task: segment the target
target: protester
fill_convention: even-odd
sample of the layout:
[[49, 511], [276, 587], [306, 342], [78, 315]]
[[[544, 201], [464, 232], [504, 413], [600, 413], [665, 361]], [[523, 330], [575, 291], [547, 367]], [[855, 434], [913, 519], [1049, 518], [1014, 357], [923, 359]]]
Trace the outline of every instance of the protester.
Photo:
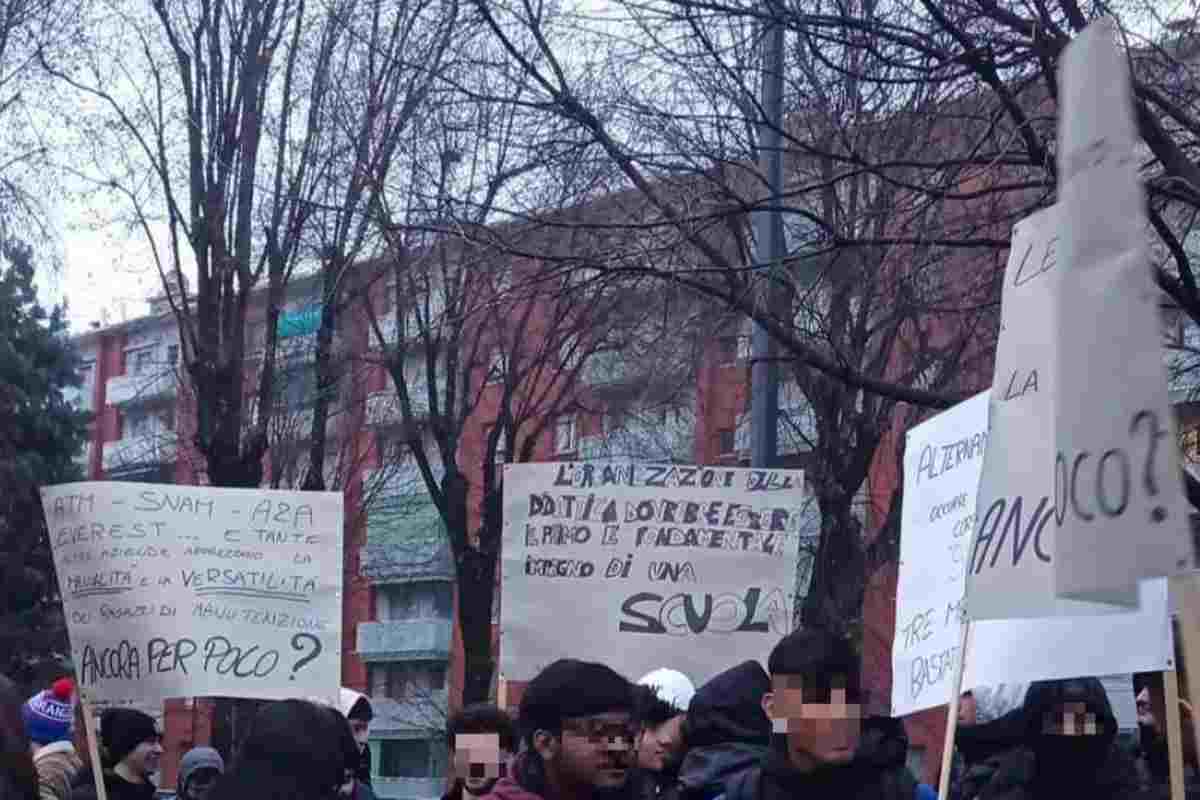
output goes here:
[[232, 766], [218, 781], [210, 796], [212, 800], [336, 800], [342, 793], [347, 777], [357, 771], [357, 748], [344, 717], [335, 709], [299, 700], [290, 700], [265, 705], [253, 719]]
[[1103, 685], [1095, 678], [1040, 682], [1030, 685], [1020, 712], [1021, 744], [968, 769], [960, 789], [963, 800], [1058, 800], [1077, 797], [1093, 800], [1124, 800], [1138, 795], [1138, 785], [1135, 766], [1115, 745], [1118, 725]]
[[341, 688], [340, 694], [339, 710], [349, 722], [352, 734], [358, 746], [359, 755], [355, 770], [355, 777], [361, 784], [371, 785], [371, 758], [368, 737], [370, 724], [374, 716], [372, 706], [365, 695], [347, 688]]
[[30, 741], [25, 729], [20, 698], [14, 684], [5, 677], [0, 676], [0, 797], [4, 800], [37, 800], [39, 795], [39, 781], [32, 757]]
[[26, 730], [33, 747], [33, 759], [38, 776], [40, 800], [68, 800], [72, 782], [83, 766], [72, 742], [72, 725], [74, 714], [74, 683], [66, 677], [55, 682], [50, 689], [39, 692], [22, 705], [22, 713]]
[[690, 679], [683, 673], [669, 668], [660, 668], [645, 675], [636, 684], [652, 689], [656, 696], [673, 707], [681, 710], [681, 718], [688, 708], [696, 692], [694, 685]]
[[958, 709], [958, 725], [963, 726], [972, 726], [977, 724], [978, 718], [978, 706], [973, 691], [967, 690], [961, 694]]
[[[150, 778], [158, 769], [163, 750], [160, 733], [153, 718], [142, 712], [126, 708], [107, 709], [101, 716], [99, 732], [103, 778], [108, 800], [153, 800], [157, 790]], [[93, 771], [98, 767], [93, 764], [78, 773], [72, 786], [71, 800], [96, 800], [97, 795]]]
[[454, 784], [443, 800], [476, 800], [489, 794], [500, 778], [507, 777], [510, 762], [517, 749], [517, 736], [515, 724], [507, 713], [491, 704], [472, 704], [453, 714], [447, 724], [447, 743], [453, 758]]
[[815, 628], [790, 633], [773, 649], [768, 663], [772, 690], [763, 697], [763, 708], [772, 722], [772, 747], [758, 768], [744, 771], [728, 783], [725, 800], [782, 800], [794, 798], [836, 798], [840, 800], [911, 800], [929, 795], [928, 787], [921, 788], [904, 766], [908, 744], [899, 721], [876, 717], [864, 729], [861, 712], [858, 658], [845, 640]]
[[179, 770], [177, 800], [208, 800], [211, 793], [218, 780], [225, 770], [224, 760], [215, 749], [208, 747], [195, 747], [187, 752], [181, 760]]
[[519, 706], [519, 726], [524, 752], [516, 760], [513, 775], [499, 779], [487, 797], [496, 800], [591, 800], [625, 787], [634, 758], [633, 685], [607, 666], [562, 658], [546, 667], [529, 683]]
[[683, 731], [686, 752], [679, 771], [678, 792], [684, 800], [708, 800], [726, 791], [727, 783], [741, 773], [756, 766], [767, 752], [771, 734], [771, 723], [763, 708], [762, 699], [770, 690], [770, 678], [758, 661], [746, 661], [715, 676], [697, 690], [689, 705]]
[[676, 786], [684, 748], [682, 722], [686, 714], [660, 697], [653, 688], [638, 684], [634, 687], [635, 701], [635, 725], [638, 731], [636, 743], [636, 763], [630, 793], [635, 800], [653, 800]]
[[[1166, 703], [1162, 672], [1140, 673], [1134, 677], [1139, 725], [1137, 763], [1141, 783], [1148, 796], [1166, 798], [1169, 794], [1169, 765], [1166, 723]], [[1193, 710], [1183, 690], [1185, 685], [1181, 679], [1179, 707], [1181, 722], [1181, 738], [1186, 794], [1188, 798], [1200, 798], [1200, 777], [1197, 773], [1198, 756], [1192, 716]]]

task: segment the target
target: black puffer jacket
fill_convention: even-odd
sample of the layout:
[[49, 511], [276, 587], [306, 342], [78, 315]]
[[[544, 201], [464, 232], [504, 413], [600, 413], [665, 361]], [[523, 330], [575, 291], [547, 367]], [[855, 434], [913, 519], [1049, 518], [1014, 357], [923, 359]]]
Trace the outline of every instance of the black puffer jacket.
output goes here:
[[[1019, 745], [968, 768], [959, 791], [960, 800], [1061, 800], [1078, 797], [1084, 800], [1128, 800], [1139, 796], [1137, 774], [1134, 762], [1115, 745], [1117, 722], [1103, 686], [1094, 677], [1070, 680], [1041, 682], [1031, 685], [1020, 712], [1022, 739]], [[1044, 718], [1065, 703], [1085, 703], [1088, 713], [1094, 714], [1100, 733], [1086, 737], [1043, 734]]]
[[678, 794], [689, 800], [708, 800], [725, 791], [728, 781], [740, 773], [758, 765], [767, 754], [771, 732], [771, 723], [762, 708], [762, 698], [770, 689], [770, 677], [757, 661], [746, 661], [716, 676], [698, 689], [689, 706], [685, 729], [687, 752], [680, 767], [677, 792], [668, 792], [668, 797]]
[[[154, 800], [157, 788], [151, 783], [147, 782], [139, 784], [130, 783], [114, 773], [106, 770], [103, 775], [105, 789], [108, 800]], [[76, 776], [72, 783], [71, 794], [72, 800], [96, 800], [97, 796], [92, 768], [84, 768]]]

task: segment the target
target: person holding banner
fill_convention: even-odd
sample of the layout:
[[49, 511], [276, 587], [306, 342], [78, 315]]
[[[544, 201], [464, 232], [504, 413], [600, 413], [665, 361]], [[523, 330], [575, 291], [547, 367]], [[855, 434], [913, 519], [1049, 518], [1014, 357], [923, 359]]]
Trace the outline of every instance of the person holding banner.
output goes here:
[[1140, 791], [1134, 766], [1115, 743], [1119, 725], [1103, 686], [1097, 678], [1037, 682], [1029, 686], [1021, 712], [1021, 744], [972, 768], [963, 779], [961, 800], [1062, 800], [1067, 797], [1088, 800], [1127, 800], [1139, 796]]
[[82, 762], [72, 742], [72, 725], [74, 714], [74, 683], [68, 678], [62, 678], [54, 683], [50, 689], [39, 692], [27, 701], [22, 708], [25, 725], [34, 749], [34, 762], [38, 773], [40, 800], [69, 800], [71, 783], [82, 767]]
[[154, 800], [156, 788], [149, 778], [158, 771], [162, 754], [161, 735], [153, 718], [138, 710], [127, 708], [111, 708], [102, 713], [99, 731], [102, 765], [92, 764], [77, 775], [72, 787], [71, 800], [97, 800], [93, 769], [102, 768], [107, 800]]
[[519, 707], [519, 723], [524, 751], [517, 759], [513, 775], [497, 781], [487, 800], [591, 800], [604, 793], [625, 789], [634, 757], [633, 685], [607, 665], [562, 658], [546, 667], [528, 684]]

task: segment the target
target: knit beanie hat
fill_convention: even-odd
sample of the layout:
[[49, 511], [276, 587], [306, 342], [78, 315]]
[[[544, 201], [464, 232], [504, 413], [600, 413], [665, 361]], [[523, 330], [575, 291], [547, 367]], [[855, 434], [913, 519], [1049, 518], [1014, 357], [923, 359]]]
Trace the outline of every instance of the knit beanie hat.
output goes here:
[[30, 740], [36, 745], [46, 745], [54, 742], [70, 740], [74, 713], [73, 701], [74, 683], [68, 678], [62, 678], [54, 683], [50, 689], [42, 691], [30, 698], [21, 708], [26, 730]]
[[224, 774], [224, 762], [222, 757], [215, 749], [208, 747], [197, 747], [188, 751], [181, 760], [179, 770], [179, 782], [181, 789], [185, 787], [193, 774], [200, 770], [207, 769], [215, 770], [219, 773]]
[[114, 708], [103, 711], [100, 723], [100, 738], [106, 749], [111, 764], [118, 764], [144, 742], [159, 740], [159, 733], [154, 719], [141, 711], [128, 708]]
[[563, 720], [614, 711], [632, 711], [634, 704], [634, 691], [631, 683], [606, 665], [562, 658], [543, 669], [528, 685], [520, 703], [519, 720], [523, 736], [528, 740], [539, 730], [560, 731]]

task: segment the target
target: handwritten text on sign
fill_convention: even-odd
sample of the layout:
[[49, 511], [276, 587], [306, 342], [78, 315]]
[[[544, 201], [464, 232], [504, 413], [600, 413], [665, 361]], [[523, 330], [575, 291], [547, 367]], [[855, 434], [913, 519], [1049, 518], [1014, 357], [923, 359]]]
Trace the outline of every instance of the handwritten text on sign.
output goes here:
[[958, 663], [966, 560], [974, 523], [977, 490], [988, 438], [988, 392], [984, 392], [909, 430], [906, 444], [900, 564], [893, 657], [893, 715], [903, 715], [945, 703], [947, 688]]
[[727, 667], [729, 645], [750, 657], [765, 657], [791, 624], [798, 544], [813, 519], [805, 504], [802, 472], [589, 462], [583, 463], [509, 465], [505, 472], [504, 497], [505, 526], [501, 655], [503, 672], [509, 679], [526, 680], [551, 661], [564, 656], [603, 661], [631, 676], [668, 664], [700, 681]]
[[99, 701], [151, 701], [180, 696], [229, 696], [234, 697], [335, 696], [340, 683], [342, 524], [342, 495], [126, 483], [99, 482], [67, 484], [43, 489], [43, 502], [79, 680]]

